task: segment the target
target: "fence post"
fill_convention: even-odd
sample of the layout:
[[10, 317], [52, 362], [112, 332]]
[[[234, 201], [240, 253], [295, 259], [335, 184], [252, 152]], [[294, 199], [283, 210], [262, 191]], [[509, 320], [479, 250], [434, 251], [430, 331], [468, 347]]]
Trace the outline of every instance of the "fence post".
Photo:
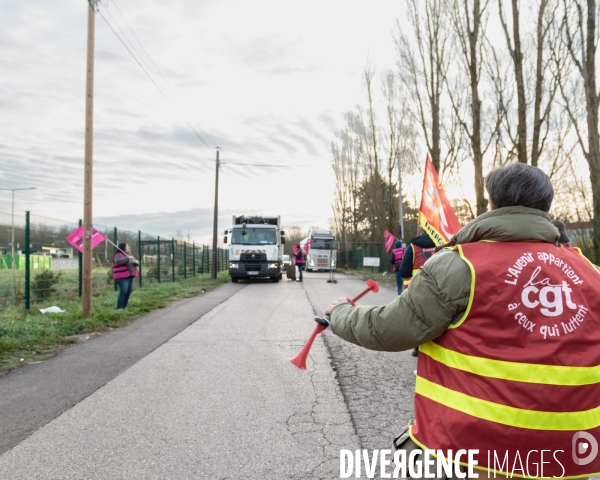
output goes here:
[[30, 310], [31, 290], [30, 280], [31, 271], [30, 273], [31, 268], [30, 259], [31, 261], [30, 250], [30, 212], [26, 211], [25, 239], [25, 302], [25, 308], [28, 312]]
[[158, 250], [157, 259], [157, 282], [160, 283], [161, 281], [161, 260], [160, 241], [160, 236], [158, 236], [157, 239], [157, 252]]
[[192, 258], [193, 274], [194, 278], [196, 275], [196, 268], [195, 263], [196, 255], [195, 242], [193, 242], [192, 253]]
[[183, 268], [184, 279], [187, 279], [187, 245], [185, 241], [184, 240], [183, 249], [183, 258], [184, 270]]
[[[80, 299], [82, 295], [82, 252], [78, 252], [78, 295]], [[82, 224], [82, 220], [80, 219], [79, 219], [79, 225], [81, 228]]]
[[171, 262], [172, 266], [172, 282], [175, 282], [175, 242], [174, 238], [172, 238], [171, 247], [171, 254], [172, 258]]
[[143, 265], [142, 256], [142, 250], [141, 235], [141, 231], [138, 231], [138, 257], [139, 263], [138, 267], [139, 277], [139, 286], [141, 289], [142, 285], [142, 263]]
[[[118, 245], [118, 238], [117, 231], [117, 227], [114, 227], [114, 234], [113, 236], [114, 240], [113, 240], [115, 245]], [[116, 280], [113, 281], [114, 287], [114, 291], [117, 291], [117, 284]], [[113, 266], [114, 268], [114, 265]]]

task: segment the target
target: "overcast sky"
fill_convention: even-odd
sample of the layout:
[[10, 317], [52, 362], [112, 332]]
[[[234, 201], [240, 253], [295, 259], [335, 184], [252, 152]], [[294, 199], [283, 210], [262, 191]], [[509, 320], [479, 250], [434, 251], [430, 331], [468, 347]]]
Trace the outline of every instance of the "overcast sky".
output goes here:
[[[215, 146], [221, 147], [222, 168], [219, 187], [220, 231], [227, 227], [232, 214], [281, 215], [284, 225], [328, 227], [332, 218], [331, 206], [334, 183], [329, 144], [344, 122], [344, 115], [363, 99], [361, 73], [369, 58], [379, 72], [394, 65], [394, 50], [391, 35], [397, 18], [401, 18], [401, 4], [398, 0], [285, 2], [266, 0], [175, 0], [169, 3], [155, 0], [103, 0], [96, 18], [94, 118], [94, 223], [167, 236], [179, 231], [201, 243], [211, 237], [214, 194]], [[0, 188], [37, 187], [33, 190], [15, 193], [15, 213], [20, 220], [27, 209], [34, 214], [73, 222], [83, 217], [83, 172], [87, 14], [87, 0], [0, 0]], [[103, 18], [109, 22], [140, 61], [144, 62], [164, 96], [131, 56]], [[11, 193], [0, 191], [0, 212], [11, 213]], [[233, 163], [278, 165], [282, 168], [240, 166]], [[143, 51], [147, 52], [161, 72], [156, 71]], [[128, 29], [127, 23], [141, 43], [143, 49]], [[203, 138], [198, 138], [186, 122]]]

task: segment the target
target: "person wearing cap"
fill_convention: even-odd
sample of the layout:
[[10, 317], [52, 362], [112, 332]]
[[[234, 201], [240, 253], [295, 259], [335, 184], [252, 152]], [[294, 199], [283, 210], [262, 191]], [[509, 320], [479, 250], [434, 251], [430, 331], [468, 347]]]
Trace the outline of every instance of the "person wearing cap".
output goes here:
[[566, 230], [565, 226], [563, 222], [557, 220], [553, 220], [552, 223], [558, 230], [560, 234], [560, 236], [558, 240], [558, 242], [562, 247], [567, 248], [571, 248], [571, 244], [569, 238], [566, 234]]
[[[479, 478], [512, 475], [517, 457], [531, 464], [528, 453], [534, 451], [539, 465], [541, 452], [551, 452], [541, 459], [544, 477], [582, 478], [600, 474], [600, 455], [594, 455], [600, 435], [600, 377], [591, 373], [600, 370], [600, 271], [577, 250], [558, 247], [559, 233], [548, 214], [555, 194], [550, 180], [539, 168], [518, 163], [494, 169], [485, 179], [490, 209], [463, 227], [412, 279], [409, 288], [387, 305], [353, 307], [344, 296], [333, 302], [326, 310], [325, 321], [340, 338], [368, 349], [397, 352], [419, 347], [414, 403], [416, 421], [393, 442], [395, 447], [406, 452], [416, 449], [449, 451], [472, 450]], [[577, 438], [594, 439], [596, 447], [587, 456], [575, 449]], [[491, 462], [494, 452], [510, 459], [506, 466]]]

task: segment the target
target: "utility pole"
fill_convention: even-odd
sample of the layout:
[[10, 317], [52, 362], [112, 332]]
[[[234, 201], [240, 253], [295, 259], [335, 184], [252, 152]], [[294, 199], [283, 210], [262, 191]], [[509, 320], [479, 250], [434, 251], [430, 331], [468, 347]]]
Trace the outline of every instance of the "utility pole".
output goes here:
[[94, 47], [95, 13], [97, 0], [88, 0], [88, 22], [87, 55], [86, 98], [85, 127], [85, 157], [84, 180], [84, 204], [83, 227], [84, 231], [83, 246], [82, 298], [82, 314], [87, 317], [92, 316], [92, 248], [91, 244], [93, 229], [92, 218], [93, 140], [93, 90], [94, 68]]
[[401, 169], [400, 156], [398, 156], [398, 184], [399, 206], [399, 213], [400, 235], [400, 240], [404, 245], [404, 233], [403, 210], [403, 203], [402, 182]]
[[218, 214], [218, 187], [219, 169], [220, 165], [219, 160], [219, 147], [216, 147], [216, 164], [215, 187], [214, 216], [213, 229], [212, 259], [211, 266], [211, 278], [216, 280], [217, 274], [217, 242]]

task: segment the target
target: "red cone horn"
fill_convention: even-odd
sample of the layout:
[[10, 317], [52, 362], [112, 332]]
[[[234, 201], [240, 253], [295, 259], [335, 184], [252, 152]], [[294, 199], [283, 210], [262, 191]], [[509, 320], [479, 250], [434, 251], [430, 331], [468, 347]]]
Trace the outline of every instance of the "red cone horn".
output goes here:
[[319, 324], [317, 324], [311, 335], [305, 345], [299, 353], [294, 357], [290, 359], [290, 362], [298, 368], [306, 371], [306, 359], [313, 342], [317, 335], [325, 329], [325, 327]]
[[[326, 328], [318, 323], [302, 350], [294, 357], [290, 359], [290, 362], [299, 369], [306, 370], [306, 359], [316, 336]], [[367, 288], [357, 296], [349, 301], [352, 305], [369, 292], [377, 293], [379, 290], [377, 283], [370, 278], [367, 282]]]

